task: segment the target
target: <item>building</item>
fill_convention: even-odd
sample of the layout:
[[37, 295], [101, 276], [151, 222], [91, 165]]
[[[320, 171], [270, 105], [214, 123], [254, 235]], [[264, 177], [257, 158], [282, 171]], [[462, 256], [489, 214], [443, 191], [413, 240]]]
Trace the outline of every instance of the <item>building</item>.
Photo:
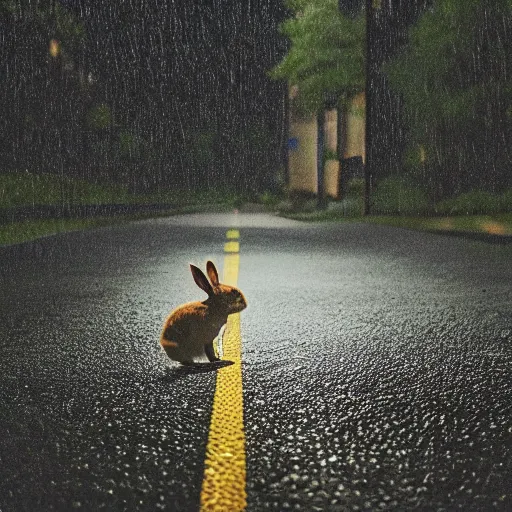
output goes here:
[[[347, 170], [339, 162], [351, 157], [358, 156], [365, 160], [365, 99], [363, 93], [353, 98], [345, 116], [338, 121], [341, 109], [333, 109], [325, 111], [324, 120], [324, 154], [326, 158], [323, 168], [324, 195], [336, 199], [340, 199], [340, 191], [341, 173]], [[288, 185], [290, 192], [318, 193], [318, 116], [312, 115], [302, 116], [294, 110], [293, 101], [299, 93], [297, 87], [291, 87], [289, 98], [289, 132], [288, 155]], [[343, 148], [341, 158], [337, 159], [338, 145]]]

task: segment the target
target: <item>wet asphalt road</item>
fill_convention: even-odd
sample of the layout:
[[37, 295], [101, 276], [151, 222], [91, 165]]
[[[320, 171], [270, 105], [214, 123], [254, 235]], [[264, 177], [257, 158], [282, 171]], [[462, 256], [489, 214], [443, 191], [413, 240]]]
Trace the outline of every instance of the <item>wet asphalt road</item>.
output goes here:
[[222, 268], [225, 231], [233, 227], [240, 227], [240, 285], [250, 305], [241, 315], [248, 505], [249, 511], [446, 510], [512, 510], [512, 247], [365, 224], [303, 224], [262, 215], [208, 215], [151, 220], [53, 237], [0, 250], [0, 511], [69, 510], [197, 510], [216, 373], [175, 367], [158, 347], [159, 330], [168, 311], [181, 302], [203, 298], [188, 272], [188, 261], [202, 264], [211, 257]]

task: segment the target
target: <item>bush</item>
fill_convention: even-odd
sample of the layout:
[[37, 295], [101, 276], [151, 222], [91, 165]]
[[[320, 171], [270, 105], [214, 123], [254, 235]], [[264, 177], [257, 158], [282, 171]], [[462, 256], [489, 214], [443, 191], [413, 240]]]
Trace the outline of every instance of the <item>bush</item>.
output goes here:
[[347, 185], [346, 198], [351, 198], [356, 199], [363, 198], [364, 194], [365, 184], [365, 180], [361, 178], [353, 178], [348, 181]]
[[281, 202], [282, 198], [283, 197], [275, 193], [268, 191], [264, 191], [259, 197], [259, 202], [266, 206], [271, 208], [275, 207]]
[[500, 198], [500, 202], [501, 210], [505, 212], [512, 212], [512, 188], [510, 188], [503, 193]]
[[372, 201], [373, 211], [380, 214], [422, 214], [428, 212], [429, 201], [426, 192], [421, 188], [413, 184], [405, 178], [400, 176], [392, 176], [379, 183], [373, 195]]
[[323, 157], [323, 161], [324, 165], [329, 160], [338, 160], [337, 152], [330, 149], [325, 149], [324, 152]]
[[479, 190], [474, 190], [469, 192], [461, 194], [454, 198], [441, 201], [437, 206], [436, 210], [439, 213], [451, 215], [489, 214], [500, 212], [501, 206], [499, 197], [488, 192]]
[[291, 211], [311, 211], [315, 210], [317, 201], [317, 197], [315, 193], [303, 190], [294, 190], [289, 192], [289, 200], [291, 203]]
[[100, 204], [137, 202], [137, 197], [129, 194], [126, 187], [119, 185], [103, 185], [87, 182], [83, 180], [67, 178], [51, 174], [33, 174], [26, 172], [14, 172], [6, 174], [0, 174], [0, 208], [6, 208], [33, 205], [84, 204]]

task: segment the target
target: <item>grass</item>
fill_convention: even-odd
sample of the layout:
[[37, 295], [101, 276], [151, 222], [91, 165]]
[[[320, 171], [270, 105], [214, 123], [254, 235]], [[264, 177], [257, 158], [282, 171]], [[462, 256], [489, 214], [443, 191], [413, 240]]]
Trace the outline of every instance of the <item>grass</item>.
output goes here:
[[435, 209], [429, 206], [426, 194], [412, 183], [403, 177], [394, 176], [385, 179], [378, 186], [372, 197], [372, 210], [374, 214], [370, 216], [363, 216], [363, 197], [364, 184], [363, 180], [351, 180], [348, 184], [347, 198], [342, 201], [329, 204], [329, 208], [325, 210], [316, 210], [301, 208], [280, 211], [282, 216], [297, 220], [317, 222], [363, 222], [381, 224], [404, 228], [427, 231], [482, 233], [497, 235], [512, 235], [512, 188], [498, 196], [484, 191], [474, 190], [438, 204]]
[[342, 211], [332, 210], [315, 210], [313, 211], [296, 212], [290, 211], [280, 212], [280, 216], [290, 219], [301, 221], [324, 222], [334, 221], [345, 222], [351, 222], [358, 221], [363, 217], [355, 216], [347, 216]]
[[117, 222], [121, 222], [126, 219], [101, 217], [92, 219], [58, 219], [30, 220], [2, 225], [0, 225], [0, 245], [7, 245], [25, 242], [46, 236], [54, 234], [108, 225]]
[[[143, 195], [131, 194], [125, 186], [95, 184], [80, 180], [74, 180], [49, 174], [9, 173], [0, 175], [0, 208], [12, 208], [36, 205], [64, 205], [139, 204], [172, 204], [172, 213], [192, 213], [201, 211], [221, 210], [239, 206], [241, 199], [238, 195], [228, 191], [210, 190], [203, 192], [169, 190], [158, 193]], [[162, 213], [118, 215], [114, 217], [77, 218], [65, 219], [34, 219], [4, 224], [0, 224], [0, 246], [24, 242], [53, 234], [109, 225], [138, 219], [170, 214], [171, 212]]]
[[[144, 195], [130, 194], [127, 188], [122, 186], [93, 184], [79, 180], [63, 179], [54, 175], [34, 175], [27, 173], [0, 174], [0, 208], [8, 208], [31, 205], [66, 204], [76, 205], [83, 204], [141, 204], [164, 203], [174, 205], [173, 213], [190, 213], [202, 211], [209, 207], [224, 208], [239, 207], [243, 202], [243, 198], [229, 191], [209, 190], [204, 192], [180, 191], [164, 191], [158, 194]], [[353, 193], [352, 201], [345, 201], [343, 209], [335, 209], [319, 210], [300, 208], [296, 211], [281, 212], [281, 215], [292, 219], [317, 222], [368, 222], [418, 230], [446, 232], [451, 231], [492, 234], [497, 235], [512, 235], [512, 213], [480, 215], [410, 216], [373, 215], [366, 217], [361, 216], [362, 204], [358, 193]], [[35, 239], [52, 234], [103, 226], [143, 218], [159, 216], [157, 214], [133, 214], [113, 217], [102, 217], [75, 219], [59, 219], [31, 220], [0, 225], [0, 245], [13, 244]], [[278, 199], [264, 196], [259, 199], [263, 205], [275, 207]]]
[[237, 194], [228, 190], [211, 189], [204, 191], [174, 190], [166, 189], [159, 192], [148, 194], [131, 194], [126, 186], [110, 184], [95, 184], [83, 180], [64, 178], [51, 174], [16, 173], [0, 174], [0, 208], [9, 208], [36, 205], [90, 205], [113, 204], [150, 204], [161, 203], [170, 204], [180, 207], [208, 204], [226, 204], [230, 206], [240, 205], [242, 198]]
[[365, 220], [370, 222], [426, 231], [483, 233], [495, 235], [512, 235], [512, 214], [495, 214], [491, 215], [477, 215], [455, 216], [431, 217], [393, 217], [383, 216], [369, 217]]
[[430, 217], [416, 216], [386, 216], [382, 215], [360, 216], [347, 216], [342, 211], [334, 210], [320, 210], [322, 211], [286, 213], [281, 214], [288, 218], [302, 221], [325, 222], [363, 222], [388, 225], [396, 227], [427, 231], [484, 233], [496, 235], [512, 235], [512, 213], [507, 213], [487, 215], [469, 215]]
[[0, 175], [0, 208], [8, 208], [33, 205], [47, 205], [66, 204], [75, 205], [86, 204], [135, 203], [142, 199], [129, 193], [126, 187], [113, 185], [102, 185], [90, 183], [82, 180], [73, 180], [49, 174], [36, 175], [28, 173], [9, 173]]
[[[403, 228], [427, 231], [452, 231], [495, 234], [500, 235], [512, 235], [512, 214], [481, 215], [436, 217], [364, 216], [357, 217], [347, 216], [339, 211], [324, 210], [320, 211], [283, 214], [288, 218], [305, 221], [326, 222], [364, 222], [380, 224]], [[0, 225], [0, 245], [14, 244], [32, 240], [54, 234], [105, 226], [156, 216], [155, 214], [138, 214], [112, 217], [99, 217], [87, 219], [60, 219], [30, 220], [8, 224]], [[199, 211], [197, 207], [189, 206], [175, 211], [178, 213], [191, 213]]]
[[6, 224], [0, 224], [0, 246], [21, 243], [56, 234], [125, 223], [131, 221], [149, 218], [166, 217], [170, 215], [198, 213], [207, 211], [210, 212], [229, 211], [230, 207], [224, 206], [216, 207], [211, 205], [197, 206], [190, 205], [172, 210], [160, 212], [130, 214], [111, 216], [102, 216], [87, 218], [55, 219], [28, 220]]

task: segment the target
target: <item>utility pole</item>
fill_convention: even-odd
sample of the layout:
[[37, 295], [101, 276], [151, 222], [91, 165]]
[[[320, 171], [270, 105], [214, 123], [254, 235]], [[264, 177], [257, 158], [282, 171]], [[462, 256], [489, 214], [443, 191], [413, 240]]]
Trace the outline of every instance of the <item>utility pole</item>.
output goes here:
[[374, 71], [373, 25], [373, 20], [375, 5], [379, 1], [371, 0], [366, 0], [366, 79], [365, 92], [366, 112], [365, 135], [365, 159], [364, 174], [365, 178], [364, 201], [364, 215], [369, 215], [371, 212], [371, 195], [373, 171], [373, 143], [372, 145], [373, 134], [372, 130], [373, 126], [373, 103]]
[[[345, 150], [347, 142], [347, 125], [348, 107], [345, 105], [341, 106], [337, 105], [337, 153], [339, 164], [339, 173], [348, 172], [348, 169], [343, 169], [343, 165]], [[346, 16], [353, 19], [359, 15], [363, 9], [365, 0], [338, 0], [338, 9], [342, 15]], [[339, 197], [342, 198], [346, 192], [344, 189], [344, 185], [348, 181], [342, 178], [339, 182], [340, 188], [338, 192]]]
[[373, 84], [372, 33], [373, 26], [372, 22], [373, 10], [373, 0], [366, 0], [366, 83], [365, 90], [366, 112], [365, 139], [365, 152], [364, 175], [364, 215], [370, 215], [370, 200], [372, 176], [372, 126], [373, 96], [372, 92]]

